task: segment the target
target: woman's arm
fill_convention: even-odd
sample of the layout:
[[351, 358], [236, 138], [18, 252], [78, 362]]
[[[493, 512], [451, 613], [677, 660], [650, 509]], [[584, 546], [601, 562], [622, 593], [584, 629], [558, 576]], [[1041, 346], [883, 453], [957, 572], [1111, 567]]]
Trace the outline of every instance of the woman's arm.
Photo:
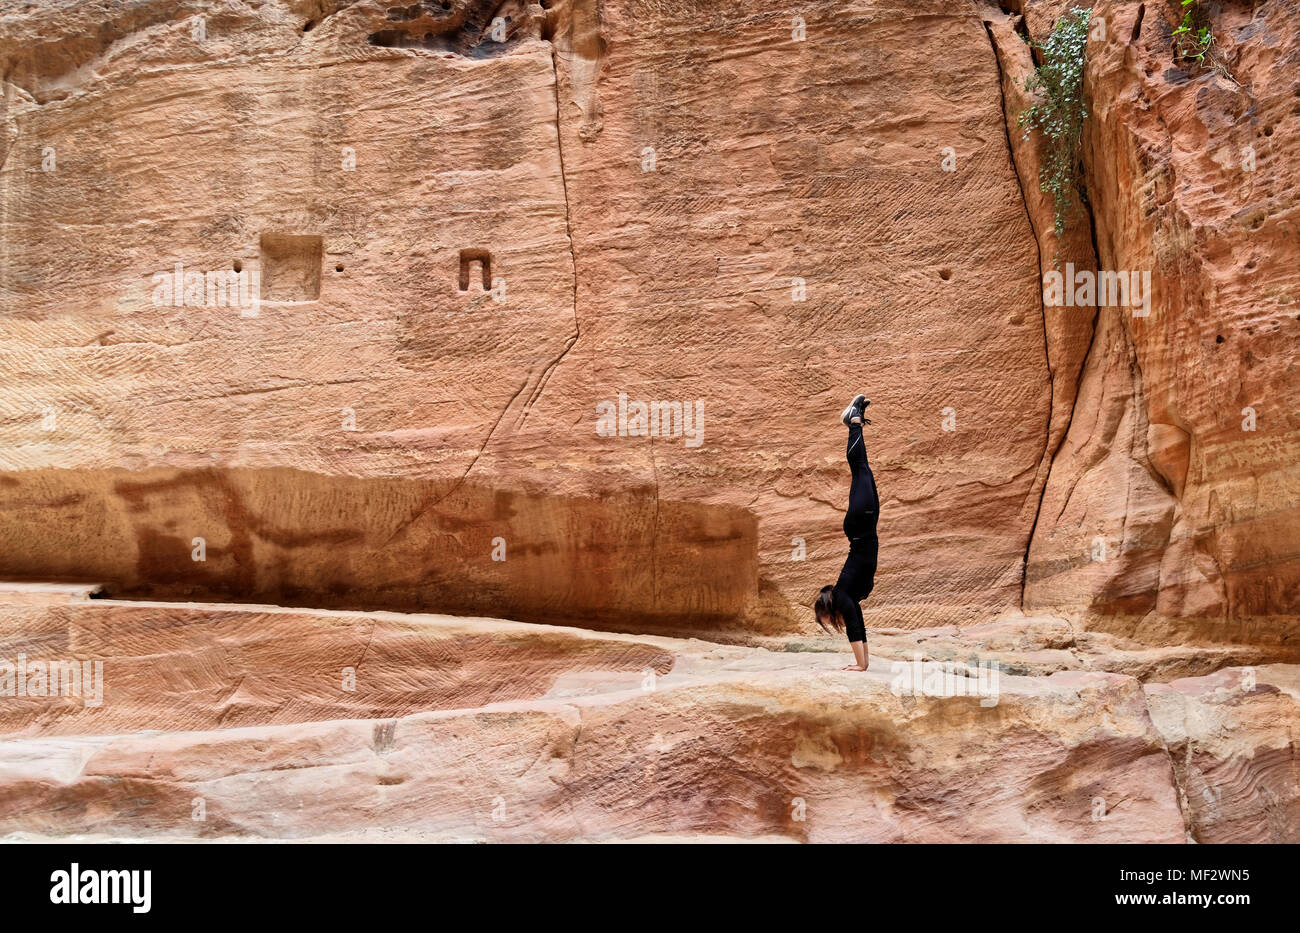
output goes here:
[[865, 640], [865, 624], [859, 603], [837, 589], [835, 595], [835, 606], [844, 622], [845, 630], [856, 660], [857, 665], [844, 668], [850, 670], [866, 670], [869, 662], [869, 655]]

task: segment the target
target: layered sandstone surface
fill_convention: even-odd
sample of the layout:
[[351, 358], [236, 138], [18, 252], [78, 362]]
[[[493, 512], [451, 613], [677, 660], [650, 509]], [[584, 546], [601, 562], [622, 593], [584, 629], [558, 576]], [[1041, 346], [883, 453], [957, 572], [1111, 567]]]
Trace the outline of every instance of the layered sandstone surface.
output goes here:
[[[102, 663], [102, 690], [69, 696], [10, 698], [0, 728], [0, 832], [15, 839], [86, 834], [107, 838], [608, 841], [649, 837], [865, 841], [1297, 841], [1300, 837], [1300, 762], [1294, 748], [1300, 717], [1297, 665], [1222, 669], [1212, 676], [1149, 684], [1103, 667], [1127, 663], [1118, 648], [1062, 638], [1062, 620], [1009, 618], [964, 644], [940, 630], [898, 631], [865, 675], [839, 671], [839, 645], [773, 641], [765, 648], [479, 619], [67, 598], [22, 607], [9, 600], [0, 616], [0, 657], [24, 659], [29, 683], [39, 662], [72, 656]], [[944, 666], [907, 688], [898, 678], [922, 658]]]
[[[105, 703], [38, 692], [0, 697], [0, 832], [19, 838], [606, 840], [668, 838], [797, 841], [1300, 841], [1297, 685], [1300, 585], [1296, 131], [1300, 126], [1300, 10], [1290, 3], [1203, 3], [1217, 42], [1209, 67], [1179, 57], [1172, 34], [1182, 4], [1098, 1], [1087, 51], [1082, 167], [1073, 223], [1059, 236], [1039, 182], [1043, 140], [1017, 130], [1039, 42], [1068, 4], [1055, 0], [814, 0], [790, 11], [752, 0], [425, 0], [398, 7], [369, 0], [79, 0], [0, 3], [0, 578], [41, 582], [0, 591], [0, 662], [103, 662]], [[810, 632], [807, 602], [839, 570], [847, 481], [838, 411], [860, 389], [873, 397], [870, 453], [882, 494], [880, 575], [866, 608], [875, 658], [867, 674], [840, 672], [842, 643]], [[1052, 306], [1040, 286], [1064, 269], [1150, 274], [1145, 308]], [[891, 661], [935, 661], [962, 684], [999, 669], [1000, 697], [899, 695]]]

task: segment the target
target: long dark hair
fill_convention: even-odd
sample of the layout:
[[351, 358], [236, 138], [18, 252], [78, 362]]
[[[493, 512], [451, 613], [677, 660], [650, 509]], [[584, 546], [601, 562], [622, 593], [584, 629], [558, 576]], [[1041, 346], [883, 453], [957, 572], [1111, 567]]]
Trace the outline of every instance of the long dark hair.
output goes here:
[[822, 588], [813, 605], [819, 626], [825, 631], [829, 631], [826, 624], [828, 620], [837, 632], [843, 632], [844, 628], [843, 619], [834, 608], [833, 593], [833, 586], [827, 585]]

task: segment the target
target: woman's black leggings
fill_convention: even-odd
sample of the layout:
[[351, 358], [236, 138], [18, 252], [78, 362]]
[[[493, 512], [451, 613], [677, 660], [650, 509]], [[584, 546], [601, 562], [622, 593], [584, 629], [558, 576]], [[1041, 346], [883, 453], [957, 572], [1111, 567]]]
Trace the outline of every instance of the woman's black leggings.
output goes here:
[[849, 642], [865, 641], [865, 627], [859, 603], [868, 597], [873, 588], [878, 554], [877, 523], [880, 505], [877, 488], [866, 454], [861, 424], [850, 424], [846, 456], [852, 472], [848, 509], [843, 524], [844, 531], [850, 542], [849, 554], [834, 589], [834, 604], [843, 619]]

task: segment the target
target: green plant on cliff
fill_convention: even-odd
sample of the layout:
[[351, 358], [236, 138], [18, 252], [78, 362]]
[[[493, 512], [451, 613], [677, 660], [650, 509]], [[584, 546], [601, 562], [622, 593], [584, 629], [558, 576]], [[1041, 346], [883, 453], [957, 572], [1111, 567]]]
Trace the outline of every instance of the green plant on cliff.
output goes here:
[[1208, 66], [1222, 70], [1213, 53], [1215, 42], [1208, 19], [1201, 8], [1198, 0], [1181, 0], [1184, 16], [1179, 26], [1172, 33], [1176, 57], [1186, 63], [1194, 62], [1199, 66]]
[[1074, 194], [1079, 175], [1079, 149], [1083, 125], [1087, 112], [1082, 89], [1085, 53], [1091, 11], [1075, 8], [1060, 16], [1045, 43], [1031, 43], [1041, 57], [1041, 63], [1024, 84], [1028, 92], [1039, 92], [1041, 100], [1020, 113], [1018, 124], [1027, 139], [1035, 128], [1043, 134], [1046, 149], [1040, 171], [1040, 188], [1053, 198], [1056, 234], [1063, 234], [1075, 204]]

